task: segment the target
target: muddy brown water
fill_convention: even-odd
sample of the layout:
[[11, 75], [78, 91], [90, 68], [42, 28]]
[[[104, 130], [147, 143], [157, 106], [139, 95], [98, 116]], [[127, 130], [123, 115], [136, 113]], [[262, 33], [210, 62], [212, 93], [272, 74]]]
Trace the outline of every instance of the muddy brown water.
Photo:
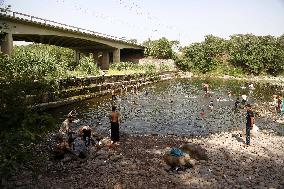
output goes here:
[[[199, 135], [206, 135], [217, 132], [238, 129], [245, 126], [245, 112], [241, 109], [237, 111], [233, 111], [235, 99], [243, 94], [248, 95], [248, 102], [252, 104], [272, 101], [272, 95], [282, 93], [283, 89], [282, 87], [265, 83], [254, 83], [255, 90], [248, 89], [249, 82], [234, 80], [210, 79], [206, 79], [210, 86], [210, 97], [206, 97], [202, 88], [202, 84], [206, 80], [194, 78], [192, 79], [178, 79], [160, 82], [140, 88], [138, 94], [134, 94], [130, 91], [125, 92], [117, 95], [117, 99], [113, 102], [110, 95], [105, 96], [84, 101], [52, 110], [51, 112], [57, 121], [58, 125], [65, 119], [68, 112], [73, 109], [77, 110], [80, 121], [72, 126], [72, 130], [76, 130], [80, 125], [90, 125], [94, 127], [97, 132], [108, 135], [110, 127], [108, 115], [111, 109], [112, 105], [116, 105], [122, 116], [122, 122], [120, 128], [120, 132], [135, 135], [152, 134], [157, 134], [161, 135], [170, 134], [182, 136]], [[278, 129], [278, 125], [270, 120], [257, 118], [256, 123], [260, 128], [264, 128], [268, 125], [273, 128]], [[214, 104], [214, 111], [210, 111], [208, 104], [212, 100]], [[199, 113], [203, 110], [205, 113], [204, 120]], [[227, 95], [231, 91], [231, 96]]]

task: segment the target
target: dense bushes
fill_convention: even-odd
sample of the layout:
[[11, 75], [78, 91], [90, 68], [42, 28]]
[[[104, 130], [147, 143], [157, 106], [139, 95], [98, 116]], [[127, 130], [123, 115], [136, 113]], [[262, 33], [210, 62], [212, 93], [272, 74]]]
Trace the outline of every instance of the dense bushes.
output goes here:
[[[250, 34], [242, 35], [233, 35], [228, 41], [221, 38], [210, 35], [205, 37], [204, 41], [200, 43], [194, 43], [182, 49], [183, 57], [177, 61], [177, 65], [184, 70], [191, 70], [204, 73], [213, 72], [221, 68], [228, 69], [228, 68], [233, 69], [238, 73], [242, 73], [241, 69], [248, 74], [258, 75], [262, 73], [274, 75], [282, 73], [284, 69], [284, 49], [283, 36], [278, 38], [271, 36], [257, 36]], [[229, 69], [226, 73], [230, 73]]]
[[28, 77], [31, 79], [36, 79], [43, 78], [48, 79], [65, 78], [75, 76], [98, 75], [99, 71], [92, 58], [83, 55], [78, 65], [74, 60], [74, 54], [73, 50], [54, 46], [38, 44], [30, 44], [32, 45], [15, 47], [14, 52], [12, 56], [9, 61], [8, 65], [13, 72], [13, 74], [19, 76]]
[[245, 35], [236, 35], [232, 36], [229, 42], [229, 61], [234, 65], [242, 68], [249, 73], [253, 73], [253, 74], [257, 75], [263, 72], [273, 75], [277, 75], [277, 74], [282, 72], [284, 68], [283, 66], [284, 60], [284, 48], [280, 44], [279, 40], [275, 37], [271, 36], [256, 36], [249, 34]]
[[17, 169], [25, 167], [29, 169], [35, 168], [34, 163], [37, 162], [40, 155], [34, 151], [34, 145], [38, 143], [44, 133], [46, 133], [55, 127], [54, 119], [50, 115], [42, 113], [35, 112], [30, 109], [27, 95], [33, 95], [37, 98], [46, 98], [46, 93], [52, 94], [58, 90], [58, 85], [55, 79], [73, 76], [74, 73], [80, 72], [81, 75], [96, 74], [98, 70], [94, 63], [87, 57], [82, 58], [79, 65], [72, 63], [73, 59], [73, 51], [53, 46], [32, 44], [27, 46], [15, 47], [11, 58], [0, 53], [0, 121], [1, 125], [0, 130], [0, 175], [2, 179], [8, 177], [13, 173], [17, 171]]
[[138, 70], [142, 68], [139, 64], [131, 62], [122, 62], [118, 63], [112, 64], [110, 66], [110, 69], [121, 71], [124, 70]]
[[88, 75], [98, 75], [100, 70], [99, 69], [95, 63], [94, 65], [94, 61], [93, 58], [87, 57], [83, 57], [80, 61], [78, 66], [74, 69], [82, 73], [84, 73]]

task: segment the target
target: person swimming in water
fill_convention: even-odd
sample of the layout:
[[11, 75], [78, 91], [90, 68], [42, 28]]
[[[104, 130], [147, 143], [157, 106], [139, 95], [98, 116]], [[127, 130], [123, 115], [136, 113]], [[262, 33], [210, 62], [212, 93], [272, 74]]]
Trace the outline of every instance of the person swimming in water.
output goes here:
[[204, 82], [206, 83], [203, 83], [203, 89], [205, 93], [206, 96], [209, 92], [209, 86], [208, 82]]
[[205, 112], [203, 108], [200, 113], [200, 116], [203, 120], [205, 117]]
[[240, 97], [242, 97], [242, 103], [244, 106], [247, 102], [247, 95], [244, 94]]
[[212, 99], [209, 103], [209, 109], [212, 111], [214, 107], [214, 105]]

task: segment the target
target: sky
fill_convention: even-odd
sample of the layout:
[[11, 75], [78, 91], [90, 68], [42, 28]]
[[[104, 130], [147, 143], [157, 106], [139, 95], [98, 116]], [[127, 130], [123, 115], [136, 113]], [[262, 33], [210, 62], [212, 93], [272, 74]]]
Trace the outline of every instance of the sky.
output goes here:
[[257, 35], [270, 35], [279, 36], [284, 34], [284, 0], [39, 0], [0, 0], [2, 5], [11, 5], [12, 11], [16, 11], [59, 22], [99, 32], [129, 39], [136, 39], [141, 43], [149, 38], [153, 40], [165, 37], [171, 40], [179, 40], [183, 46], [190, 44], [190, 43], [203, 41], [205, 36], [210, 34], [224, 38], [228, 38], [234, 34], [242, 34], [251, 33]]

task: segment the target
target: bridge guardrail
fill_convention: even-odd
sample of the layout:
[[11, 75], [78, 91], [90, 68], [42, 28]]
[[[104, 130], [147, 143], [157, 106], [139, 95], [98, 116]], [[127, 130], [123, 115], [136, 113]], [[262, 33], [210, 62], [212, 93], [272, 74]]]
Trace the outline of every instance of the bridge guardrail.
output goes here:
[[12, 10], [7, 10], [4, 12], [0, 12], [0, 14], [3, 14], [11, 16], [15, 18], [19, 18], [28, 20], [32, 22], [39, 22], [43, 24], [47, 25], [47, 24], [59, 27], [63, 27], [65, 29], [70, 29], [77, 32], [85, 33], [95, 35], [101, 37], [108, 38], [114, 40], [119, 40], [130, 44], [141, 45], [137, 43], [130, 42], [124, 38], [122, 38], [107, 34], [105, 34], [98, 32], [82, 28], [70, 25], [61, 23], [54, 21], [38, 17], [23, 13], [11, 11]]

